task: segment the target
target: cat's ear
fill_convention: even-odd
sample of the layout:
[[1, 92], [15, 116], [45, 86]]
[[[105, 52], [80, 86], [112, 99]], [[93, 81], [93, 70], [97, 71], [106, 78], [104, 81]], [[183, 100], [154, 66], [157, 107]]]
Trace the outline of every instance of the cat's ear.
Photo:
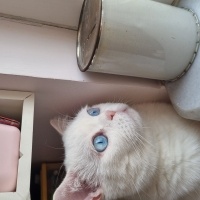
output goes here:
[[73, 185], [74, 181], [77, 181], [76, 177], [73, 173], [69, 172], [68, 172], [62, 183], [60, 185], [56, 190], [53, 197], [53, 200], [103, 200], [103, 194], [101, 189], [99, 188], [97, 188], [95, 192], [90, 189], [85, 185], [84, 186], [80, 186], [78, 191], [73, 191], [70, 186], [71, 185]]
[[58, 116], [50, 120], [50, 123], [54, 129], [55, 128], [60, 134], [63, 134], [66, 129], [67, 126], [69, 121], [68, 116]]

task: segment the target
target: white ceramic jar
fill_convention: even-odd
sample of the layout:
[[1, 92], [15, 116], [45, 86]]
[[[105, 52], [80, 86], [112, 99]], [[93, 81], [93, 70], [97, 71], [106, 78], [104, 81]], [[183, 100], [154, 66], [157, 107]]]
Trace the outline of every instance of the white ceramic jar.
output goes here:
[[172, 80], [180, 76], [190, 63], [196, 50], [197, 36], [197, 28], [195, 18], [191, 11], [154, 1], [146, 0], [85, 0], [80, 19], [77, 43], [77, 57], [78, 65], [81, 71], [90, 71], [140, 77], [163, 80]]

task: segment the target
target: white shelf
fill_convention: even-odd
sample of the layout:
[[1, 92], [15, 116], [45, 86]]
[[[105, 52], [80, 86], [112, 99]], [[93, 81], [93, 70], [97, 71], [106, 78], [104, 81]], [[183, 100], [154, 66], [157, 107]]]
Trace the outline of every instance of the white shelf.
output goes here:
[[34, 108], [34, 93], [24, 92], [10, 91], [0, 90], [0, 113], [5, 116], [11, 118], [19, 120], [21, 123], [20, 147], [20, 156], [18, 164], [18, 170], [16, 192], [6, 192], [0, 193], [0, 199], [5, 200], [30, 200], [30, 195], [29, 191], [30, 187], [31, 162], [32, 152], [32, 140], [33, 130]]
[[28, 0], [0, 0], [0, 16], [4, 16], [12, 18], [14, 16], [19, 19], [27, 20], [31, 21], [35, 21], [39, 23], [57, 25], [55, 26], [67, 27], [73, 29], [77, 29], [79, 18], [80, 11], [82, 6], [83, 0]]
[[[36, 26], [33, 24], [28, 25], [6, 20], [0, 20], [0, 39], [1, 43], [0, 48], [0, 73], [2, 74], [26, 76], [32, 77], [52, 79], [86, 82], [108, 83], [131, 84], [136, 80], [145, 84], [148, 81], [131, 77], [127, 77], [110, 75], [91, 73], [82, 73], [78, 68], [76, 58], [76, 36], [78, 32], [61, 28], [57, 28], [46, 26]], [[150, 81], [150, 83], [157, 83], [154, 81]]]

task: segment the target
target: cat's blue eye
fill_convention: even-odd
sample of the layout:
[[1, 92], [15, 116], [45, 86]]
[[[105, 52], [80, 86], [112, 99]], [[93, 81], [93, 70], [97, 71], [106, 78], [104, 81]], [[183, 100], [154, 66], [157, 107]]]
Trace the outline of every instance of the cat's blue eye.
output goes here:
[[93, 143], [94, 147], [97, 152], [102, 152], [106, 149], [108, 145], [108, 141], [107, 137], [106, 137], [103, 135], [99, 135], [95, 137], [93, 141]]
[[100, 109], [98, 108], [89, 108], [87, 111], [87, 113], [91, 116], [98, 116], [100, 113]]

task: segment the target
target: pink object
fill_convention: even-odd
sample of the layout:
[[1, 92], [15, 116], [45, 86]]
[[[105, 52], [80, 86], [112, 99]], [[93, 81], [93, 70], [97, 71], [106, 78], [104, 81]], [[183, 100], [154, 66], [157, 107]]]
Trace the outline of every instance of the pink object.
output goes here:
[[0, 124], [4, 124], [14, 126], [18, 128], [20, 128], [20, 122], [17, 121], [12, 119], [1, 116], [0, 117]]
[[6, 125], [4, 124], [0, 124], [0, 192], [12, 192], [16, 190], [17, 177], [18, 167], [19, 154], [20, 138], [20, 133], [19, 129], [13, 126]]

